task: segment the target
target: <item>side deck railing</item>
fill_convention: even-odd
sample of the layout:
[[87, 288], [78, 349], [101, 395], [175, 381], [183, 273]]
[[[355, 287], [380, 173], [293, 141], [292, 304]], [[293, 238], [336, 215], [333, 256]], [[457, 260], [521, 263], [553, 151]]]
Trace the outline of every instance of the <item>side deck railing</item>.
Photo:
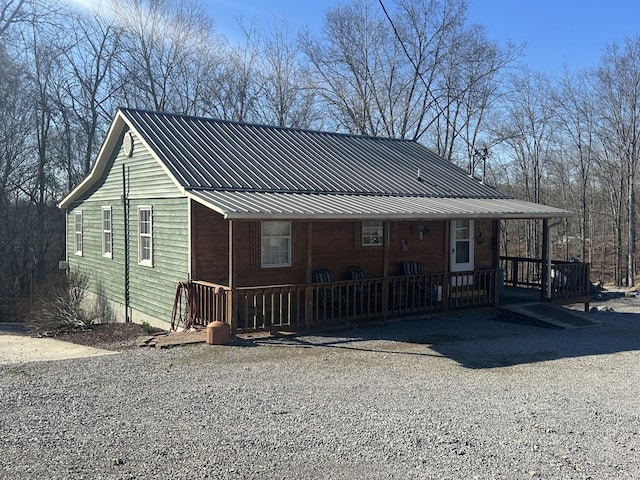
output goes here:
[[579, 301], [589, 301], [591, 292], [590, 269], [590, 263], [554, 261], [551, 265], [551, 295], [552, 301], [563, 303], [574, 300]]
[[[551, 264], [549, 289], [551, 296], [551, 301], [559, 303], [580, 302], [588, 302], [591, 288], [590, 277], [590, 263], [572, 262], [553, 260]], [[506, 286], [543, 289], [543, 263], [541, 259], [505, 256], [500, 258], [502, 267], [504, 268], [505, 278], [504, 282]]]
[[281, 285], [229, 288], [223, 285], [190, 280], [189, 294], [194, 297], [188, 303], [193, 310], [193, 323], [205, 326], [211, 321], [220, 320], [231, 324], [233, 330], [238, 332], [287, 330], [296, 331], [321, 328], [327, 326], [358, 324], [385, 319], [390, 316], [397, 316], [446, 310], [452, 308], [477, 307], [497, 304], [497, 269], [455, 273], [442, 273], [342, 281], [302, 285]]
[[536, 259], [521, 257], [501, 256], [500, 259], [505, 275], [504, 282], [506, 286], [525, 288], [541, 288], [543, 271], [542, 267], [543, 263], [541, 259]]

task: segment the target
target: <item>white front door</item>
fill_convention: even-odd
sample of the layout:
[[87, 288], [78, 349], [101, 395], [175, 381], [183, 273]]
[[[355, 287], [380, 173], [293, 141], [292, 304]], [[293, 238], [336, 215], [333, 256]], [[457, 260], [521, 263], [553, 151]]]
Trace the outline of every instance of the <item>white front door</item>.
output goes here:
[[[473, 235], [474, 229], [473, 220], [453, 220], [451, 223], [451, 272], [472, 271], [474, 268], [474, 248]], [[451, 283], [455, 286], [462, 284], [466, 284], [471, 282], [472, 277], [468, 278], [460, 277]]]

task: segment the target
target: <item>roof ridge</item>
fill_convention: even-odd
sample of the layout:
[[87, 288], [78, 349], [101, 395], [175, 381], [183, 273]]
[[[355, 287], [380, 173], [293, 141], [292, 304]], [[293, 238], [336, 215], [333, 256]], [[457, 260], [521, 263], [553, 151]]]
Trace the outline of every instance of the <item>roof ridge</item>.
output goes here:
[[191, 186], [185, 188], [186, 191], [201, 192], [242, 193], [263, 193], [286, 194], [311, 195], [329, 195], [352, 196], [397, 197], [417, 198], [450, 199], [476, 199], [480, 198], [487, 199], [501, 199], [506, 200], [515, 198], [509, 195], [503, 194], [496, 189], [496, 196], [486, 196], [480, 197], [468, 195], [454, 195], [435, 194], [398, 192], [350, 191], [312, 190], [267, 189], [244, 188], [232, 187], [227, 188], [213, 187]]
[[317, 130], [309, 128], [292, 127], [288, 127], [252, 122], [230, 120], [206, 116], [199, 116], [187, 114], [156, 111], [152, 110], [118, 106], [117, 110], [123, 113], [132, 112], [166, 117], [179, 118], [195, 121], [206, 121], [223, 124], [248, 127], [270, 129], [303, 133], [307, 133], [315, 135], [326, 135], [353, 138], [369, 139], [377, 141], [390, 141], [399, 142], [420, 143], [415, 140], [411, 139], [382, 136], [360, 134], [344, 132], [336, 132], [325, 130]]

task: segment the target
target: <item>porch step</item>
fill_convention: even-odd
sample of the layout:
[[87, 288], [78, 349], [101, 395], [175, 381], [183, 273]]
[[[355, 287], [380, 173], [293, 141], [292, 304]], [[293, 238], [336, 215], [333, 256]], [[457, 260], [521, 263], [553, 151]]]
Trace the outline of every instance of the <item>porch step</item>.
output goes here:
[[591, 327], [603, 324], [594, 320], [588, 314], [569, 309], [561, 306], [537, 302], [518, 304], [506, 305], [499, 307], [499, 315], [503, 318], [516, 323], [521, 323], [550, 328], [565, 329]]

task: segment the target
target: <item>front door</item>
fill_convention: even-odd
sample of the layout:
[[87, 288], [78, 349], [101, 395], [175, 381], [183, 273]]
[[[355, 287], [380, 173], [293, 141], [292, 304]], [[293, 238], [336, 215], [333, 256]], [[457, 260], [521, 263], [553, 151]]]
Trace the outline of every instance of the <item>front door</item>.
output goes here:
[[[474, 267], [474, 263], [473, 220], [452, 220], [451, 225], [451, 264], [450, 268], [451, 272], [473, 271]], [[472, 282], [472, 276], [453, 276], [452, 281], [452, 286], [466, 285]]]

